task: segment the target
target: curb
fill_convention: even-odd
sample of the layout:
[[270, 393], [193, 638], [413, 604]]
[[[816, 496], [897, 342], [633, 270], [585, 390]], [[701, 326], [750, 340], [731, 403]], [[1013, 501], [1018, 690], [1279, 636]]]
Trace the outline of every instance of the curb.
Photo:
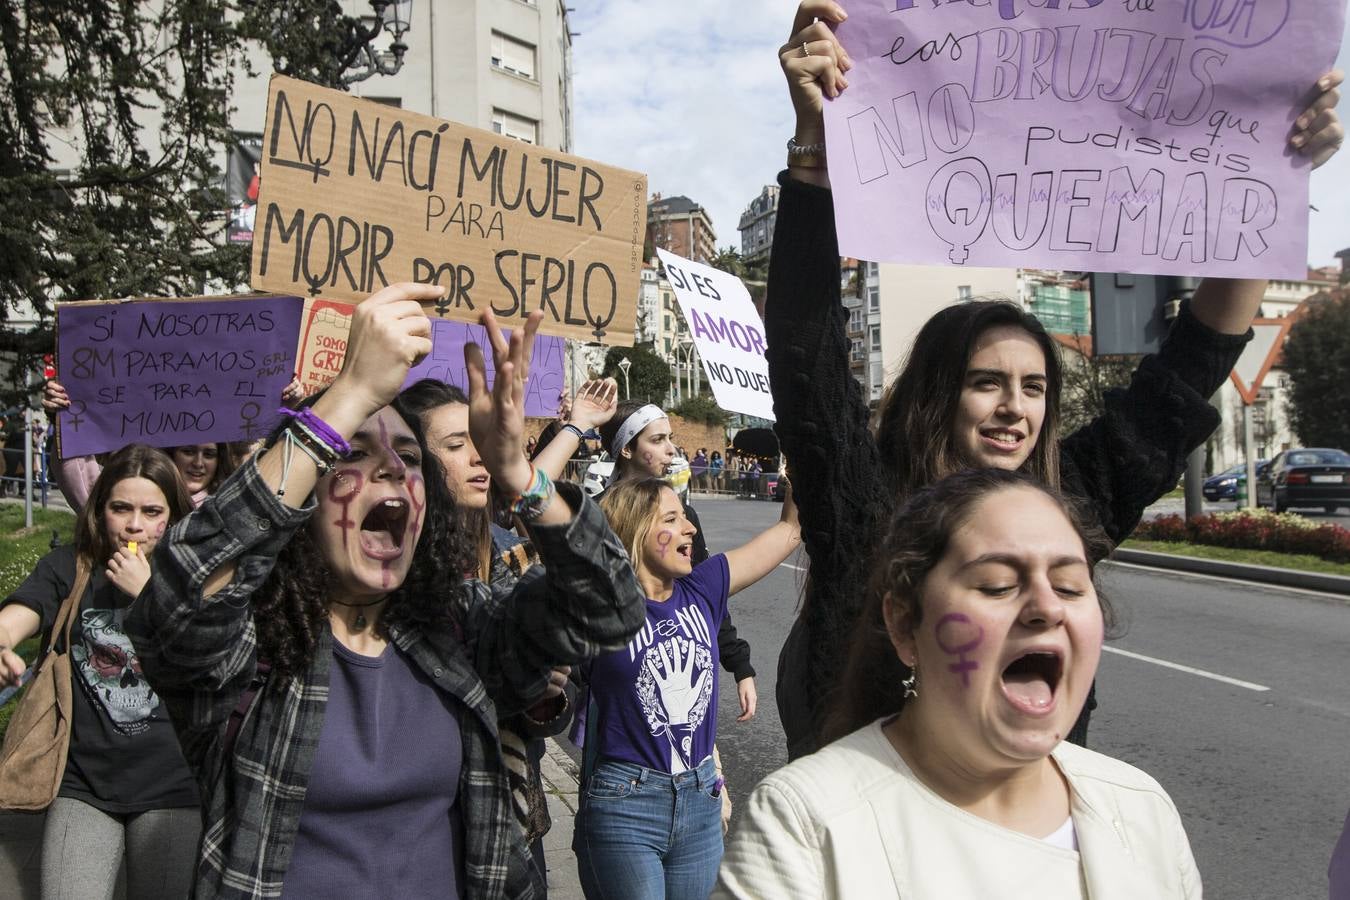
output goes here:
[[1182, 556], [1124, 548], [1119, 548], [1109, 557], [1109, 561], [1133, 564], [1156, 568], [1229, 578], [1251, 582], [1327, 593], [1350, 597], [1350, 577], [1340, 576]]

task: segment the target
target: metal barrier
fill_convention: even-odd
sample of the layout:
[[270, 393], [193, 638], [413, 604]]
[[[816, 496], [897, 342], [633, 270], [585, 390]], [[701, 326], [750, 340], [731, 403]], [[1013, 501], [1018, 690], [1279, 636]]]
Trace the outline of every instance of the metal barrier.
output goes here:
[[774, 488], [779, 479], [778, 473], [763, 473], [754, 477], [749, 477], [744, 474], [724, 470], [720, 473], [707, 472], [691, 477], [690, 488], [694, 493], [729, 496], [763, 500], [772, 499]]

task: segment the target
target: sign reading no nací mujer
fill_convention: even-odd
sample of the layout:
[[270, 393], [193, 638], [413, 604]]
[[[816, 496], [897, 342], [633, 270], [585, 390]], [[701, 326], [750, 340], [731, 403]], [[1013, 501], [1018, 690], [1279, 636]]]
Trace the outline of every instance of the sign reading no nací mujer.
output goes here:
[[257, 289], [356, 302], [387, 285], [405, 280], [447, 287], [448, 297], [426, 309], [433, 316], [474, 322], [489, 307], [508, 328], [537, 309], [544, 311], [543, 332], [622, 346], [632, 344], [646, 221], [646, 176], [486, 132], [276, 75], [271, 80], [261, 163], [261, 188], [255, 218], [251, 284]]
[[1307, 258], [1309, 162], [1286, 148], [1293, 121], [1311, 99], [1310, 86], [1335, 60], [1345, 14], [1345, 0], [851, 0], [837, 35], [856, 63], [848, 89], [826, 107], [829, 172], [834, 191], [841, 252], [859, 258], [897, 262], [1199, 275], [1304, 277]]

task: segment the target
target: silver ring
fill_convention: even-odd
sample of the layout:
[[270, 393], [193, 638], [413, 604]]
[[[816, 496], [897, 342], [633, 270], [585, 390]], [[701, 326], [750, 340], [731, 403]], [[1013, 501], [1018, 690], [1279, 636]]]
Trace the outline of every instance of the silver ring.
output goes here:
[[809, 45], [810, 41], [806, 41], [801, 45], [802, 55], [805, 57], [810, 57]]

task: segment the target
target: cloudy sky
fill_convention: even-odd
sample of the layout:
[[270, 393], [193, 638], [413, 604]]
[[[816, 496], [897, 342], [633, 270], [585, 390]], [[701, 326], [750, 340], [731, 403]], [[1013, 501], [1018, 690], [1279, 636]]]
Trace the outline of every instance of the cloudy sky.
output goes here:
[[[650, 0], [581, 0], [571, 16], [573, 30], [581, 33], [574, 43], [576, 153], [649, 174], [651, 190], [667, 195], [685, 194], [709, 210], [720, 246], [741, 246], [736, 228], [741, 212], [782, 167], [785, 142], [792, 132], [793, 115], [777, 59], [777, 49], [787, 38], [796, 4], [788, 0], [685, 0], [669, 3]], [[1312, 201], [1319, 209], [1311, 218], [1310, 261], [1315, 265], [1333, 263], [1336, 250], [1350, 247], [1350, 153], [1347, 149], [1313, 175]], [[1350, 70], [1350, 30], [1348, 26], [1338, 66]], [[1341, 117], [1350, 120], [1350, 104], [1342, 102]]]

